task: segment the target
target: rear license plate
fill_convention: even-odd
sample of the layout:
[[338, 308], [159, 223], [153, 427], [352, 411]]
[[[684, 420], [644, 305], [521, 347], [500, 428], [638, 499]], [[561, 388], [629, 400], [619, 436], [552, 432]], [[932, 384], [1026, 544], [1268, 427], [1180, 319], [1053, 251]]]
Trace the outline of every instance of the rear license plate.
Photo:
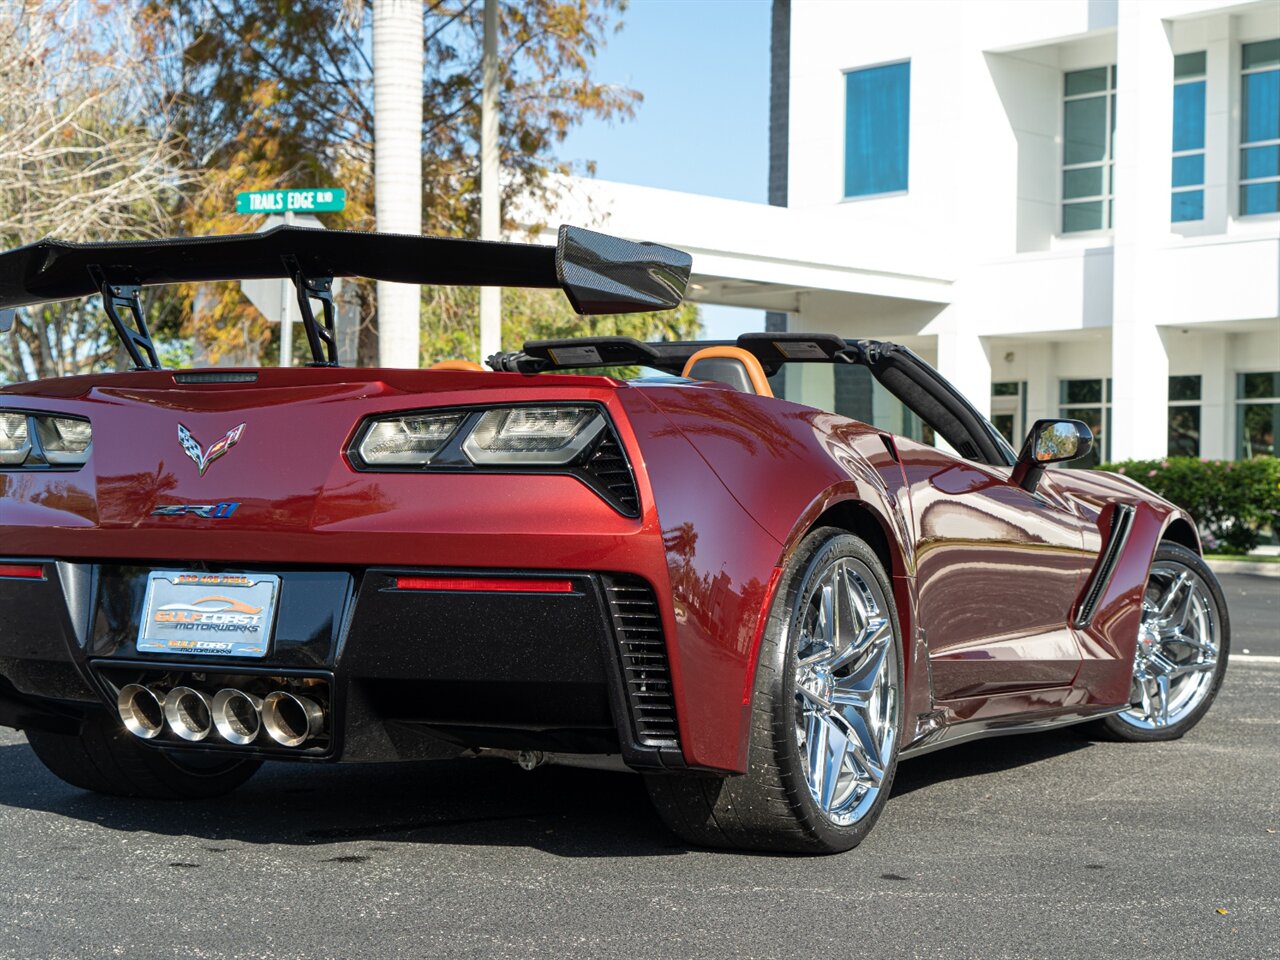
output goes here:
[[136, 647], [138, 653], [156, 653], [261, 658], [268, 652], [280, 584], [279, 576], [264, 574], [217, 574], [170, 572], [154, 572], [149, 575]]

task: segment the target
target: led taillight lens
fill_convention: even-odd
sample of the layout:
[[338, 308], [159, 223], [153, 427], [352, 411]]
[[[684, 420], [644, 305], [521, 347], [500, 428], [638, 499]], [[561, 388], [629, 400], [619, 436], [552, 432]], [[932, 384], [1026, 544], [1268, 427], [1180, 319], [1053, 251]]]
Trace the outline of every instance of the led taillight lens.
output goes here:
[[92, 428], [87, 420], [47, 416], [35, 417], [41, 449], [48, 463], [55, 466], [82, 465], [87, 462], [92, 444]]
[[31, 442], [29, 432], [28, 418], [26, 414], [0, 413], [0, 465], [18, 465], [24, 463], [31, 450]]
[[472, 462], [478, 465], [563, 465], [574, 461], [599, 434], [606, 424], [598, 408], [590, 406], [564, 405], [542, 405], [487, 410], [478, 420], [463, 445], [463, 451]]
[[358, 448], [359, 457], [369, 466], [424, 466], [445, 446], [464, 418], [462, 413], [414, 415], [375, 421], [367, 431]]
[[36, 469], [48, 467], [81, 466], [87, 462], [92, 449], [92, 428], [88, 420], [47, 414], [8, 412], [0, 412], [0, 467], [15, 466]]

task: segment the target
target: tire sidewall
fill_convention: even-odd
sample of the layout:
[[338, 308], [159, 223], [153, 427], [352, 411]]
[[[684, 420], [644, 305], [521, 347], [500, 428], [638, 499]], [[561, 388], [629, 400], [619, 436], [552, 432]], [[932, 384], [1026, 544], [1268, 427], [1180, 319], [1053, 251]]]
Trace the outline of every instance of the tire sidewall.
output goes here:
[[[785, 569], [767, 626], [774, 652], [769, 668], [758, 680], [756, 695], [770, 698], [773, 746], [777, 763], [796, 819], [823, 847], [834, 852], [857, 846], [872, 828], [891, 792], [900, 746], [903, 741], [905, 679], [900, 625], [890, 582], [876, 554], [863, 540], [838, 528], [818, 528], [805, 538]], [[892, 754], [885, 765], [885, 776], [877, 799], [860, 820], [847, 826], [834, 824], [820, 809], [810, 794], [806, 777], [806, 759], [802, 754], [795, 734], [796, 724], [795, 671], [801, 606], [812, 582], [836, 559], [848, 560], [870, 587], [878, 605], [890, 621], [893, 633], [893, 653], [896, 663], [896, 694], [898, 705], [898, 729]]]

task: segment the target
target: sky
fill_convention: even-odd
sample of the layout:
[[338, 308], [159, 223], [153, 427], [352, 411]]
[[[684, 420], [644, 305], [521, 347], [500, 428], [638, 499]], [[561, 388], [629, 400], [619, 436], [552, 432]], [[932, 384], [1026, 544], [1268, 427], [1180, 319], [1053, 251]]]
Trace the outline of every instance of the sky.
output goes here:
[[[620, 33], [613, 34], [596, 59], [593, 71], [598, 80], [639, 90], [644, 96], [634, 119], [620, 123], [588, 122], [571, 133], [558, 151], [565, 161], [595, 160], [597, 178], [761, 203], [767, 200], [770, 0], [630, 0]], [[702, 310], [706, 338], [732, 338], [742, 331], [763, 329], [763, 312], [705, 305]]]

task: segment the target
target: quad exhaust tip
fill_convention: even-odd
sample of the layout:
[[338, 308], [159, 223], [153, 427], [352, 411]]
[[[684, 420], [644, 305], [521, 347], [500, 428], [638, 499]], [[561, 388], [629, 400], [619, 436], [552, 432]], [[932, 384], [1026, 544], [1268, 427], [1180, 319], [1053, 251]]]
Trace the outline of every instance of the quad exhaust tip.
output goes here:
[[116, 698], [120, 719], [128, 731], [141, 739], [152, 740], [164, 733], [167, 726], [174, 736], [193, 743], [206, 741], [215, 733], [225, 741], [242, 747], [253, 744], [264, 730], [274, 743], [287, 748], [300, 747], [325, 732], [325, 709], [316, 699], [282, 690], [273, 691], [262, 698], [235, 688], [225, 688], [212, 695], [189, 686], [177, 686], [166, 692], [133, 682], [122, 688]]
[[238, 745], [248, 745], [256, 739], [262, 727], [262, 699], [234, 688], [226, 688], [215, 694], [212, 703], [212, 713], [214, 724], [219, 734], [228, 742]]
[[262, 724], [271, 739], [284, 747], [298, 747], [323, 731], [324, 716], [322, 707], [312, 699], [283, 691], [276, 691], [267, 695], [264, 701], [261, 714]]
[[126, 728], [137, 737], [144, 739], [154, 739], [162, 732], [165, 720], [164, 695], [140, 684], [129, 684], [121, 689], [117, 698], [117, 706], [120, 717]]
[[172, 689], [164, 700], [164, 715], [170, 728], [178, 737], [191, 742], [199, 742], [205, 740], [214, 729], [213, 703], [210, 697], [201, 691], [188, 687], [180, 686]]

